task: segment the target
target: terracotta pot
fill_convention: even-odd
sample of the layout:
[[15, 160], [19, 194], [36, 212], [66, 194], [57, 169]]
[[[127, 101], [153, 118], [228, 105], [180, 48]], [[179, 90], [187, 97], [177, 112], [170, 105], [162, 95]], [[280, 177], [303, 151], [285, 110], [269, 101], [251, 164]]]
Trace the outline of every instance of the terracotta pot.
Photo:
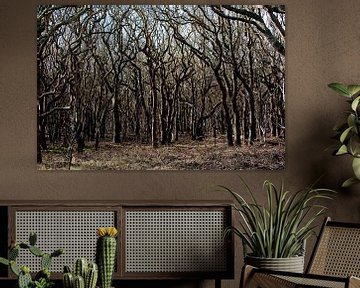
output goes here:
[[304, 272], [304, 256], [298, 256], [286, 258], [269, 258], [257, 257], [249, 255], [246, 255], [245, 259], [245, 263], [252, 266], [260, 268], [273, 270], [278, 271], [282, 271], [302, 273]]

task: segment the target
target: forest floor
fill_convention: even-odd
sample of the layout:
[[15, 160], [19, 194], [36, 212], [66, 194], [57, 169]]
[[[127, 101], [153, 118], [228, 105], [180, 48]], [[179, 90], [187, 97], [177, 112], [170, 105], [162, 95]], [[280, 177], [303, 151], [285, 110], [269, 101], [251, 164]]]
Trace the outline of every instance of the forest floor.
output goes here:
[[[93, 143], [88, 143], [83, 153], [78, 153], [74, 152], [71, 163], [71, 170], [244, 170], [248, 169], [279, 170], [285, 168], [285, 144], [284, 139], [274, 139], [268, 140], [264, 143], [256, 142], [252, 145], [246, 145], [230, 147], [226, 144], [226, 139], [208, 139], [202, 142], [196, 141], [184, 140], [171, 145], [161, 147], [154, 149], [150, 145], [131, 143], [126, 143], [116, 144], [109, 142], [101, 142], [99, 149], [95, 151]], [[65, 148], [54, 147], [43, 153], [43, 163], [37, 166], [39, 170], [63, 170], [68, 169], [68, 162]]]

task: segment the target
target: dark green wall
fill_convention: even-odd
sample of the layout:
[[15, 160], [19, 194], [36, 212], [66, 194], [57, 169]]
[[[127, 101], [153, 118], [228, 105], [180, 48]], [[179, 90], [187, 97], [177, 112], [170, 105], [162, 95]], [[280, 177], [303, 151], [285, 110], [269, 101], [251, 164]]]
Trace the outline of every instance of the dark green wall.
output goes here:
[[[339, 188], [340, 184], [351, 172], [351, 165], [349, 159], [332, 157], [330, 151], [325, 149], [331, 145], [332, 127], [342, 119], [346, 106], [343, 99], [328, 89], [326, 84], [334, 82], [360, 83], [360, 4], [359, 0], [284, 0], [287, 9], [286, 40], [286, 170], [277, 172], [259, 171], [229, 172], [79, 172], [63, 172], [37, 171], [36, 164], [36, 11], [37, 1], [31, 0], [21, 2], [0, 0], [0, 196], [0, 200], [100, 200], [207, 200], [230, 199], [227, 195], [215, 191], [211, 186], [215, 184], [222, 184], [234, 188], [240, 184], [237, 175], [241, 175], [257, 192], [262, 202], [266, 198], [261, 189], [264, 180], [269, 179], [279, 184], [283, 178], [288, 189], [296, 190], [311, 183], [324, 173], [320, 185], [339, 190], [338, 198], [330, 206], [328, 214], [338, 220], [360, 222], [360, 186], [344, 191]], [[226, 281], [225, 287], [237, 287], [239, 272], [236, 281]], [[241, 260], [241, 252], [235, 252], [238, 258], [236, 270], [240, 270]], [[255, 4], [279, 4], [278, 1], [259, 1]], [[240, 3], [254, 4], [253, 0], [244, 0]], [[212, 283], [204, 283], [204, 287], [211, 287]], [[197, 3], [210, 4], [206, 0]], [[109, 1], [112, 5], [117, 1]]]

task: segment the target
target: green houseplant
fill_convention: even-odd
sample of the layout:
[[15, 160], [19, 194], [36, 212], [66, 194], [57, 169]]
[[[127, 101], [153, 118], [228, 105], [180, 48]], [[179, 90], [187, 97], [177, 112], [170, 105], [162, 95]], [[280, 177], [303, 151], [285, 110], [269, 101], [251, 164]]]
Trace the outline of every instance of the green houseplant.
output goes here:
[[337, 133], [337, 137], [339, 140], [340, 144], [334, 153], [336, 155], [351, 155], [352, 159], [352, 165], [354, 176], [346, 180], [342, 185], [343, 187], [347, 187], [354, 184], [360, 183], [360, 105], [360, 85], [347, 85], [339, 83], [332, 83], [328, 85], [328, 86], [342, 96], [346, 97], [347, 101], [350, 105], [347, 118], [345, 122], [335, 127], [334, 129]]
[[[54, 257], [57, 257], [63, 254], [63, 249], [58, 249], [50, 253], [45, 253], [36, 245], [37, 241], [37, 235], [34, 233], [30, 233], [29, 238], [29, 243], [21, 242], [17, 243], [13, 243], [9, 249], [8, 254], [8, 259], [0, 257], [0, 263], [5, 265], [10, 266], [11, 271], [18, 277], [18, 288], [51, 288], [54, 284], [50, 279], [51, 272], [50, 271], [50, 266]], [[19, 265], [16, 261], [19, 255], [20, 249], [28, 250], [33, 255], [40, 258], [40, 264], [41, 270], [36, 274], [33, 280], [30, 272], [30, 268], [25, 265]]]
[[98, 268], [96, 263], [90, 262], [85, 258], [79, 258], [75, 260], [73, 272], [69, 266], [65, 266], [63, 276], [62, 278], [63, 288], [95, 288], [97, 283], [98, 275]]
[[[305, 188], [295, 193], [291, 193], [285, 190], [283, 184], [278, 189], [274, 184], [267, 180], [263, 183], [267, 194], [267, 201], [266, 205], [260, 204], [247, 184], [242, 180], [244, 184], [246, 192], [252, 201], [248, 201], [238, 193], [226, 187], [220, 186], [233, 196], [235, 200], [233, 207], [238, 213], [240, 217], [239, 227], [229, 227], [226, 232], [232, 232], [242, 240], [244, 247], [248, 247], [249, 253], [245, 255], [245, 263], [255, 266], [275, 270], [283, 270], [295, 272], [303, 272], [304, 260], [303, 256], [305, 242], [314, 232], [316, 225], [316, 221], [324, 212], [326, 207], [317, 202], [322, 199], [331, 199], [331, 195], [334, 191], [327, 189], [323, 189]], [[291, 265], [285, 268], [284, 265]]]
[[96, 261], [98, 266], [99, 272], [99, 288], [111, 288], [112, 276], [114, 271], [114, 267], [116, 258], [116, 249], [117, 243], [116, 239], [118, 232], [115, 227], [99, 227], [97, 230], [97, 235], [98, 237], [96, 247]]

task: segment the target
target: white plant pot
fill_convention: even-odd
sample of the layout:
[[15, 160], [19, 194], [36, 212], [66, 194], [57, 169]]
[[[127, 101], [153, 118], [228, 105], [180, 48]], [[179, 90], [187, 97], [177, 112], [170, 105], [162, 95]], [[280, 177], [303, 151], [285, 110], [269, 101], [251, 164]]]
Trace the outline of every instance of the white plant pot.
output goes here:
[[245, 263], [252, 266], [259, 268], [272, 270], [277, 271], [295, 272], [299, 273], [303, 273], [304, 271], [304, 256], [298, 256], [286, 258], [269, 258], [257, 257], [249, 255], [245, 255]]

